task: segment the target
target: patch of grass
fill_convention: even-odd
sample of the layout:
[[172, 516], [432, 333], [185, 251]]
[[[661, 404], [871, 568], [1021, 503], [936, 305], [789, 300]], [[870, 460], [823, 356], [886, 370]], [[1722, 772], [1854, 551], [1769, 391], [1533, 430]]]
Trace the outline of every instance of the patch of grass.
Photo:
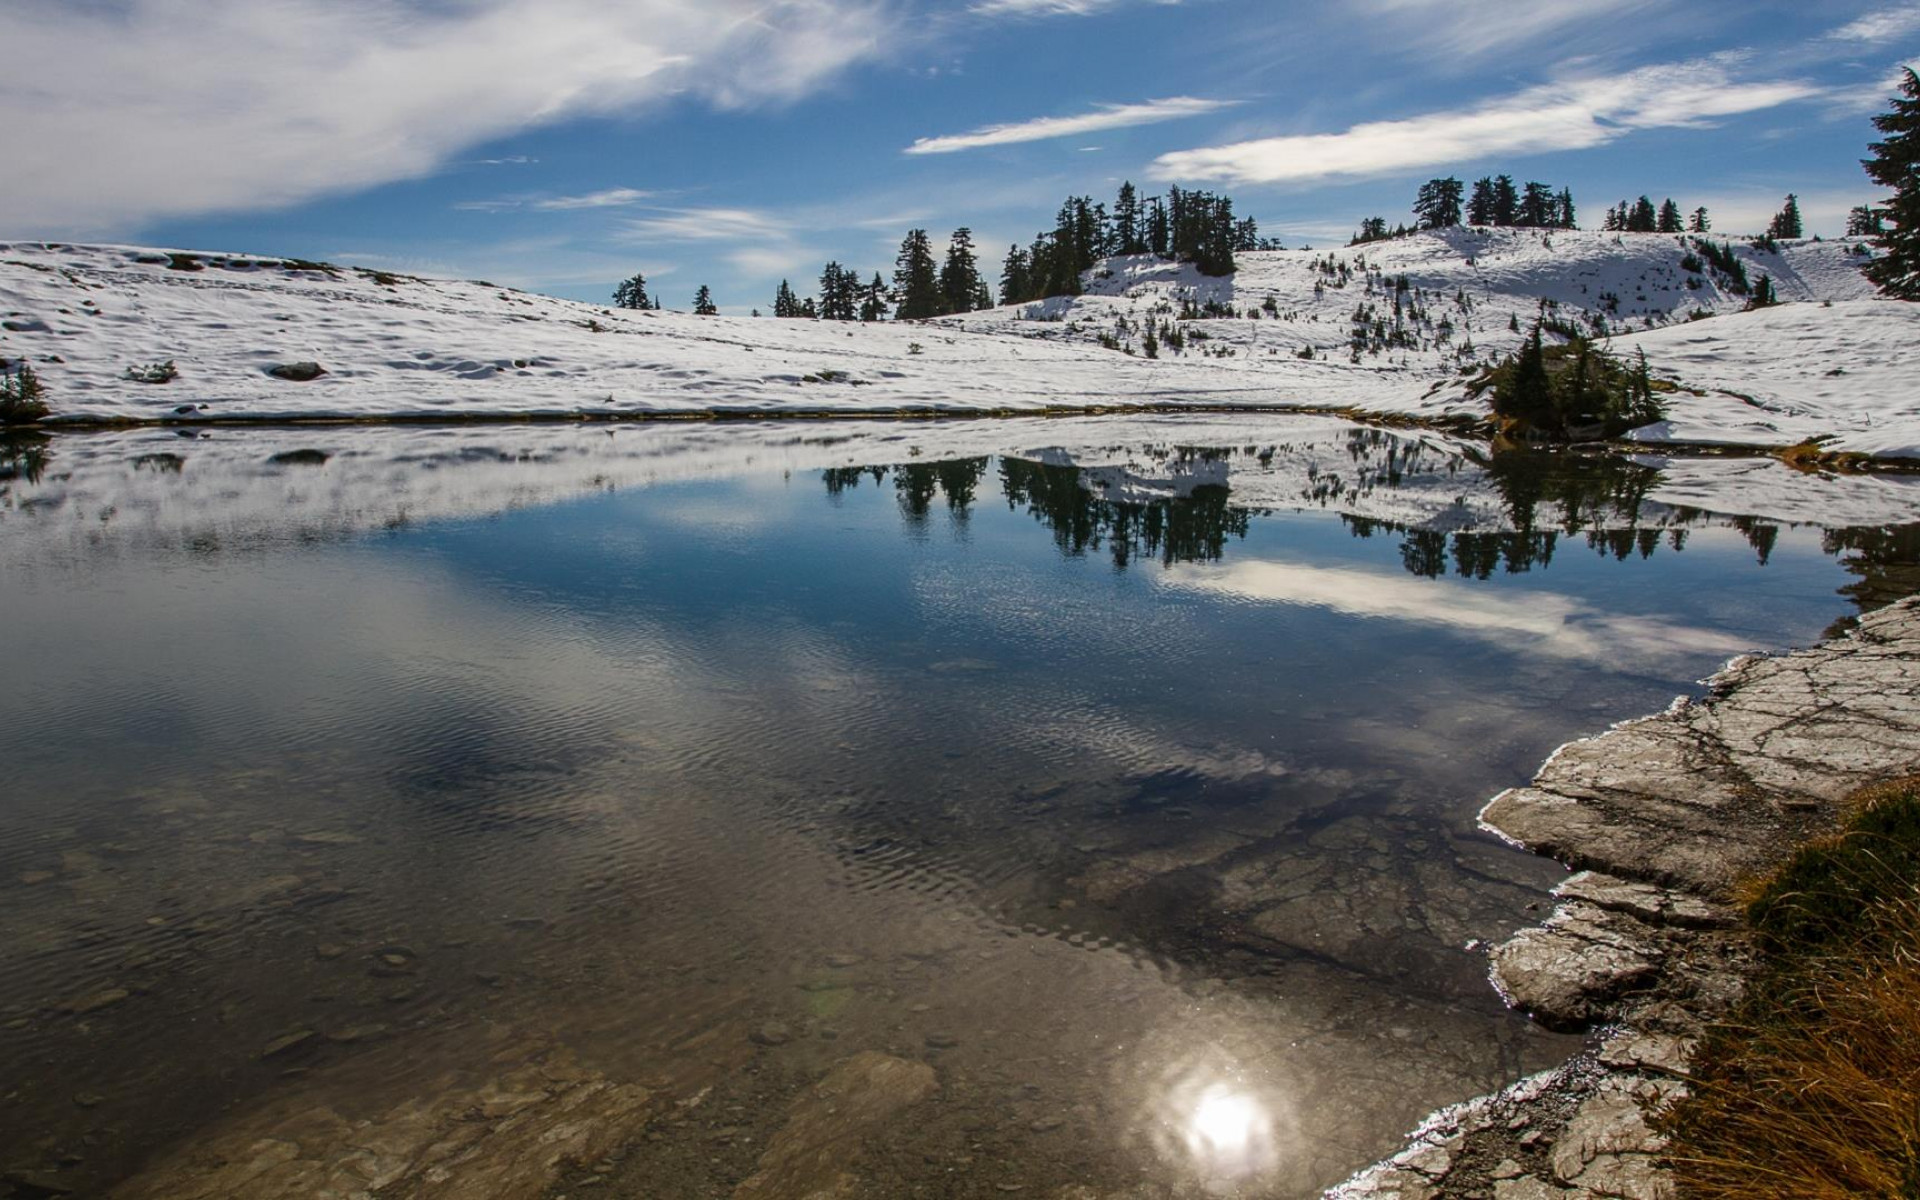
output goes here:
[[0, 426], [30, 424], [41, 420], [49, 415], [50, 410], [44, 399], [44, 389], [30, 365], [23, 361], [9, 371], [0, 363]]
[[1830, 1197], [1920, 1197], [1920, 779], [1908, 779], [1857, 794], [1841, 831], [1802, 848], [1783, 868], [1754, 887], [1747, 914], [1762, 961], [1745, 1002], [1709, 1039], [1695, 1073], [1694, 1094], [1673, 1110], [1669, 1155], [1686, 1195], [1712, 1200], [1823, 1200]]

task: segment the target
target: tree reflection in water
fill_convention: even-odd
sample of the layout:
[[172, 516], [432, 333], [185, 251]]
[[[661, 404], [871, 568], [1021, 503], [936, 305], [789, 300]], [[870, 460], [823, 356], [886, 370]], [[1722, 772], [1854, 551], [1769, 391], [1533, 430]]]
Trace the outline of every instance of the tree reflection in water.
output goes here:
[[[1503, 528], [1442, 530], [1343, 513], [1340, 518], [1355, 538], [1398, 537], [1402, 565], [1413, 576], [1479, 579], [1548, 569], [1566, 544], [1582, 544], [1600, 556], [1622, 562], [1685, 550], [1692, 530], [1716, 526], [1740, 532], [1763, 567], [1774, 553], [1782, 528], [1777, 522], [1649, 500], [1662, 475], [1660, 468], [1626, 457], [1531, 450], [1456, 454], [1379, 430], [1355, 430], [1348, 443], [1351, 476], [1310, 465], [1300, 500], [1305, 507], [1331, 508], [1382, 488], [1393, 490], [1416, 478], [1461, 477], [1463, 493], [1478, 479], [1498, 500]], [[1220, 562], [1266, 510], [1233, 504], [1227, 469], [1192, 469], [1176, 484], [1160, 483], [1112, 497], [1113, 472], [1004, 456], [998, 460], [1001, 494], [1012, 511], [1025, 511], [1048, 530], [1061, 553], [1078, 558], [1105, 550], [1117, 570], [1148, 560], [1166, 565]], [[822, 473], [827, 492], [835, 500], [866, 482], [882, 487], [891, 475], [904, 523], [917, 535], [942, 497], [953, 522], [965, 525], [993, 459], [972, 457], [897, 465], [831, 468]], [[1828, 530], [1823, 533], [1823, 547], [1860, 580], [1842, 591], [1866, 613], [1920, 589], [1920, 526]], [[1241, 455], [1267, 470], [1290, 446], [1226, 450], [1181, 450], [1179, 468], [1224, 467]]]

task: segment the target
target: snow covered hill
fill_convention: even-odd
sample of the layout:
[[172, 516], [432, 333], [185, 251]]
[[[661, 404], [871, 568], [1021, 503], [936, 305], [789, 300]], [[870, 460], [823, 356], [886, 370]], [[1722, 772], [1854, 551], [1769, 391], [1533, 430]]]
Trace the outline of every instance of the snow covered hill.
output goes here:
[[[919, 323], [852, 324], [611, 310], [497, 287], [247, 256], [89, 246], [0, 244], [0, 358], [33, 362], [58, 419], [114, 420], [755, 412], [1015, 411], [1151, 404], [1296, 406], [1427, 417], [1483, 417], [1461, 383], [1480, 366], [1512, 350], [1540, 316], [1613, 336], [1622, 351], [1645, 349], [1656, 373], [1679, 383], [1670, 421], [1638, 432], [1643, 440], [1785, 445], [1819, 436], [1833, 449], [1920, 458], [1920, 398], [1906, 380], [1920, 376], [1920, 307], [1874, 299], [1853, 241], [1798, 241], [1771, 250], [1717, 238], [1732, 256], [1717, 264], [1686, 237], [1570, 231], [1455, 229], [1357, 246], [1242, 254], [1237, 276], [1211, 280], [1186, 267], [1150, 258], [1114, 258], [1089, 277], [1087, 294]], [[1747, 291], [1766, 274], [1783, 305], [1746, 314]], [[271, 367], [317, 361], [327, 373], [307, 383], [275, 378]], [[179, 376], [167, 383], [137, 382], [143, 368], [172, 361]]]

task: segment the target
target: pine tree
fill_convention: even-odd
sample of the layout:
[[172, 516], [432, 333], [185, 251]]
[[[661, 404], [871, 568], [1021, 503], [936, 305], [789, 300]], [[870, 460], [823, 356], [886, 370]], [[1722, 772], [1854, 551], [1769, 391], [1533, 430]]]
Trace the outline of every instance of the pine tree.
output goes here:
[[1118, 254], [1129, 255], [1144, 253], [1146, 248], [1143, 238], [1140, 205], [1135, 186], [1128, 180], [1119, 189], [1114, 215], [1114, 232]]
[[648, 310], [657, 306], [648, 296], [644, 276], [637, 273], [618, 285], [612, 297], [614, 305], [620, 308], [632, 310]]
[[1494, 183], [1491, 177], [1483, 177], [1475, 182], [1467, 205], [1466, 216], [1468, 224], [1476, 226], [1486, 226], [1494, 224]]
[[1569, 188], [1563, 188], [1559, 194], [1557, 204], [1557, 227], [1565, 229], [1577, 229], [1576, 209], [1573, 196]]
[[864, 291], [860, 312], [860, 321], [869, 322], [885, 320], [890, 306], [886, 285], [880, 274], [876, 272]]
[[778, 286], [773, 306], [773, 315], [777, 318], [791, 318], [799, 316], [799, 304], [787, 280], [783, 279]]
[[1797, 239], [1804, 236], [1804, 227], [1796, 196], [1790, 193], [1786, 198], [1782, 209], [1773, 219], [1767, 232], [1769, 238], [1782, 239]]
[[1884, 137], [1868, 147], [1874, 156], [1862, 163], [1872, 180], [1894, 193], [1879, 211], [1884, 230], [1877, 239], [1878, 256], [1865, 268], [1868, 275], [1886, 295], [1907, 300], [1920, 300], [1920, 75], [1908, 67], [1901, 97], [1893, 99], [1890, 111], [1873, 118], [1874, 126]]
[[938, 315], [940, 299], [937, 271], [930, 241], [925, 229], [913, 229], [905, 238], [896, 261], [894, 288], [897, 299], [896, 318], [902, 320], [919, 320]]
[[950, 239], [946, 260], [939, 273], [938, 282], [943, 313], [962, 313], [974, 310], [981, 283], [970, 228], [963, 227], [954, 231]]
[[703, 284], [697, 290], [694, 300], [693, 314], [704, 316], [717, 315], [719, 311], [712, 298], [709, 287]]
[[857, 273], [843, 267], [836, 261], [827, 263], [823, 269], [820, 281], [819, 313], [825, 320], [850, 321], [857, 319], [861, 297], [861, 286]]
[[1010, 249], [1004, 261], [1000, 285], [1000, 303], [1006, 305], [1022, 303], [1032, 298], [1031, 258], [1023, 248], [1015, 243]]
[[1517, 355], [1512, 370], [1494, 389], [1492, 404], [1496, 414], [1518, 422], [1529, 428], [1544, 429], [1552, 427], [1555, 420], [1555, 405], [1551, 381], [1546, 365], [1541, 327], [1537, 323]]
[[1557, 201], [1550, 187], [1541, 182], [1528, 182], [1524, 187], [1520, 200], [1515, 223], [1523, 227], [1550, 228], [1557, 224], [1556, 218]]
[[1491, 224], [1498, 226], [1514, 226], [1518, 220], [1519, 198], [1512, 176], [1503, 174], [1494, 178], [1492, 185], [1492, 203]]
[[1769, 275], [1763, 273], [1753, 287], [1751, 296], [1747, 308], [1751, 310], [1775, 306], [1779, 303], [1775, 287]]
[[1849, 211], [1845, 236], [1850, 238], [1859, 237], [1877, 237], [1885, 232], [1883, 219], [1879, 211], [1870, 205], [1859, 205]]
[[1682, 232], [1682, 218], [1678, 205], [1669, 197], [1663, 202], [1658, 211], [1656, 231], [1665, 234], [1677, 234]]
[[1461, 223], [1463, 187], [1462, 180], [1449, 177], [1430, 180], [1420, 188], [1413, 210], [1419, 221], [1419, 227], [1428, 230], [1454, 227]]
[[1166, 205], [1161, 198], [1155, 197], [1152, 201], [1147, 221], [1149, 249], [1155, 256], [1166, 257], [1170, 254], [1170, 223]]
[[1628, 215], [1625, 228], [1628, 232], [1652, 233], [1657, 231], [1658, 219], [1655, 207], [1648, 196], [1643, 195], [1634, 204]]
[[1709, 212], [1706, 207], [1702, 206], [1695, 209], [1688, 219], [1688, 232], [1696, 234], [1704, 234], [1711, 231], [1712, 225]]

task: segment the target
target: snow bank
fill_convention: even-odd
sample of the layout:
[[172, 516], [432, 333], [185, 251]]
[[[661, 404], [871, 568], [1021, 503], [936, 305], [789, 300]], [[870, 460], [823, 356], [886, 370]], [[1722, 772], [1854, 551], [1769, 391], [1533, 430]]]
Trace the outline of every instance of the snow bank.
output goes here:
[[[1784, 242], [1776, 252], [1729, 242], [1750, 277], [1771, 276], [1785, 305], [1750, 315], [1726, 278], [1692, 260], [1689, 240], [1666, 235], [1456, 229], [1359, 246], [1243, 254], [1237, 276], [1209, 280], [1188, 267], [1144, 257], [1111, 259], [1088, 278], [1088, 294], [921, 323], [852, 324], [611, 310], [472, 282], [434, 280], [246, 256], [95, 246], [0, 244], [0, 358], [32, 360], [59, 420], [481, 417], [738, 413], [1011, 412], [1137, 405], [1305, 407], [1429, 418], [1485, 416], [1484, 403], [1466, 396], [1461, 380], [1514, 346], [1540, 313], [1615, 335], [1622, 350], [1645, 348], [1657, 372], [1701, 394], [1679, 396], [1670, 422], [1641, 432], [1642, 440], [1784, 445], [1819, 435], [1868, 454], [1920, 456], [1920, 428], [1907, 379], [1920, 374], [1915, 307], [1873, 299], [1852, 242]], [[327, 373], [305, 384], [272, 377], [272, 366], [317, 361]], [[169, 384], [137, 383], [128, 372], [171, 360], [180, 374]], [[1146, 358], [1148, 321], [1157, 332], [1157, 358]]]

